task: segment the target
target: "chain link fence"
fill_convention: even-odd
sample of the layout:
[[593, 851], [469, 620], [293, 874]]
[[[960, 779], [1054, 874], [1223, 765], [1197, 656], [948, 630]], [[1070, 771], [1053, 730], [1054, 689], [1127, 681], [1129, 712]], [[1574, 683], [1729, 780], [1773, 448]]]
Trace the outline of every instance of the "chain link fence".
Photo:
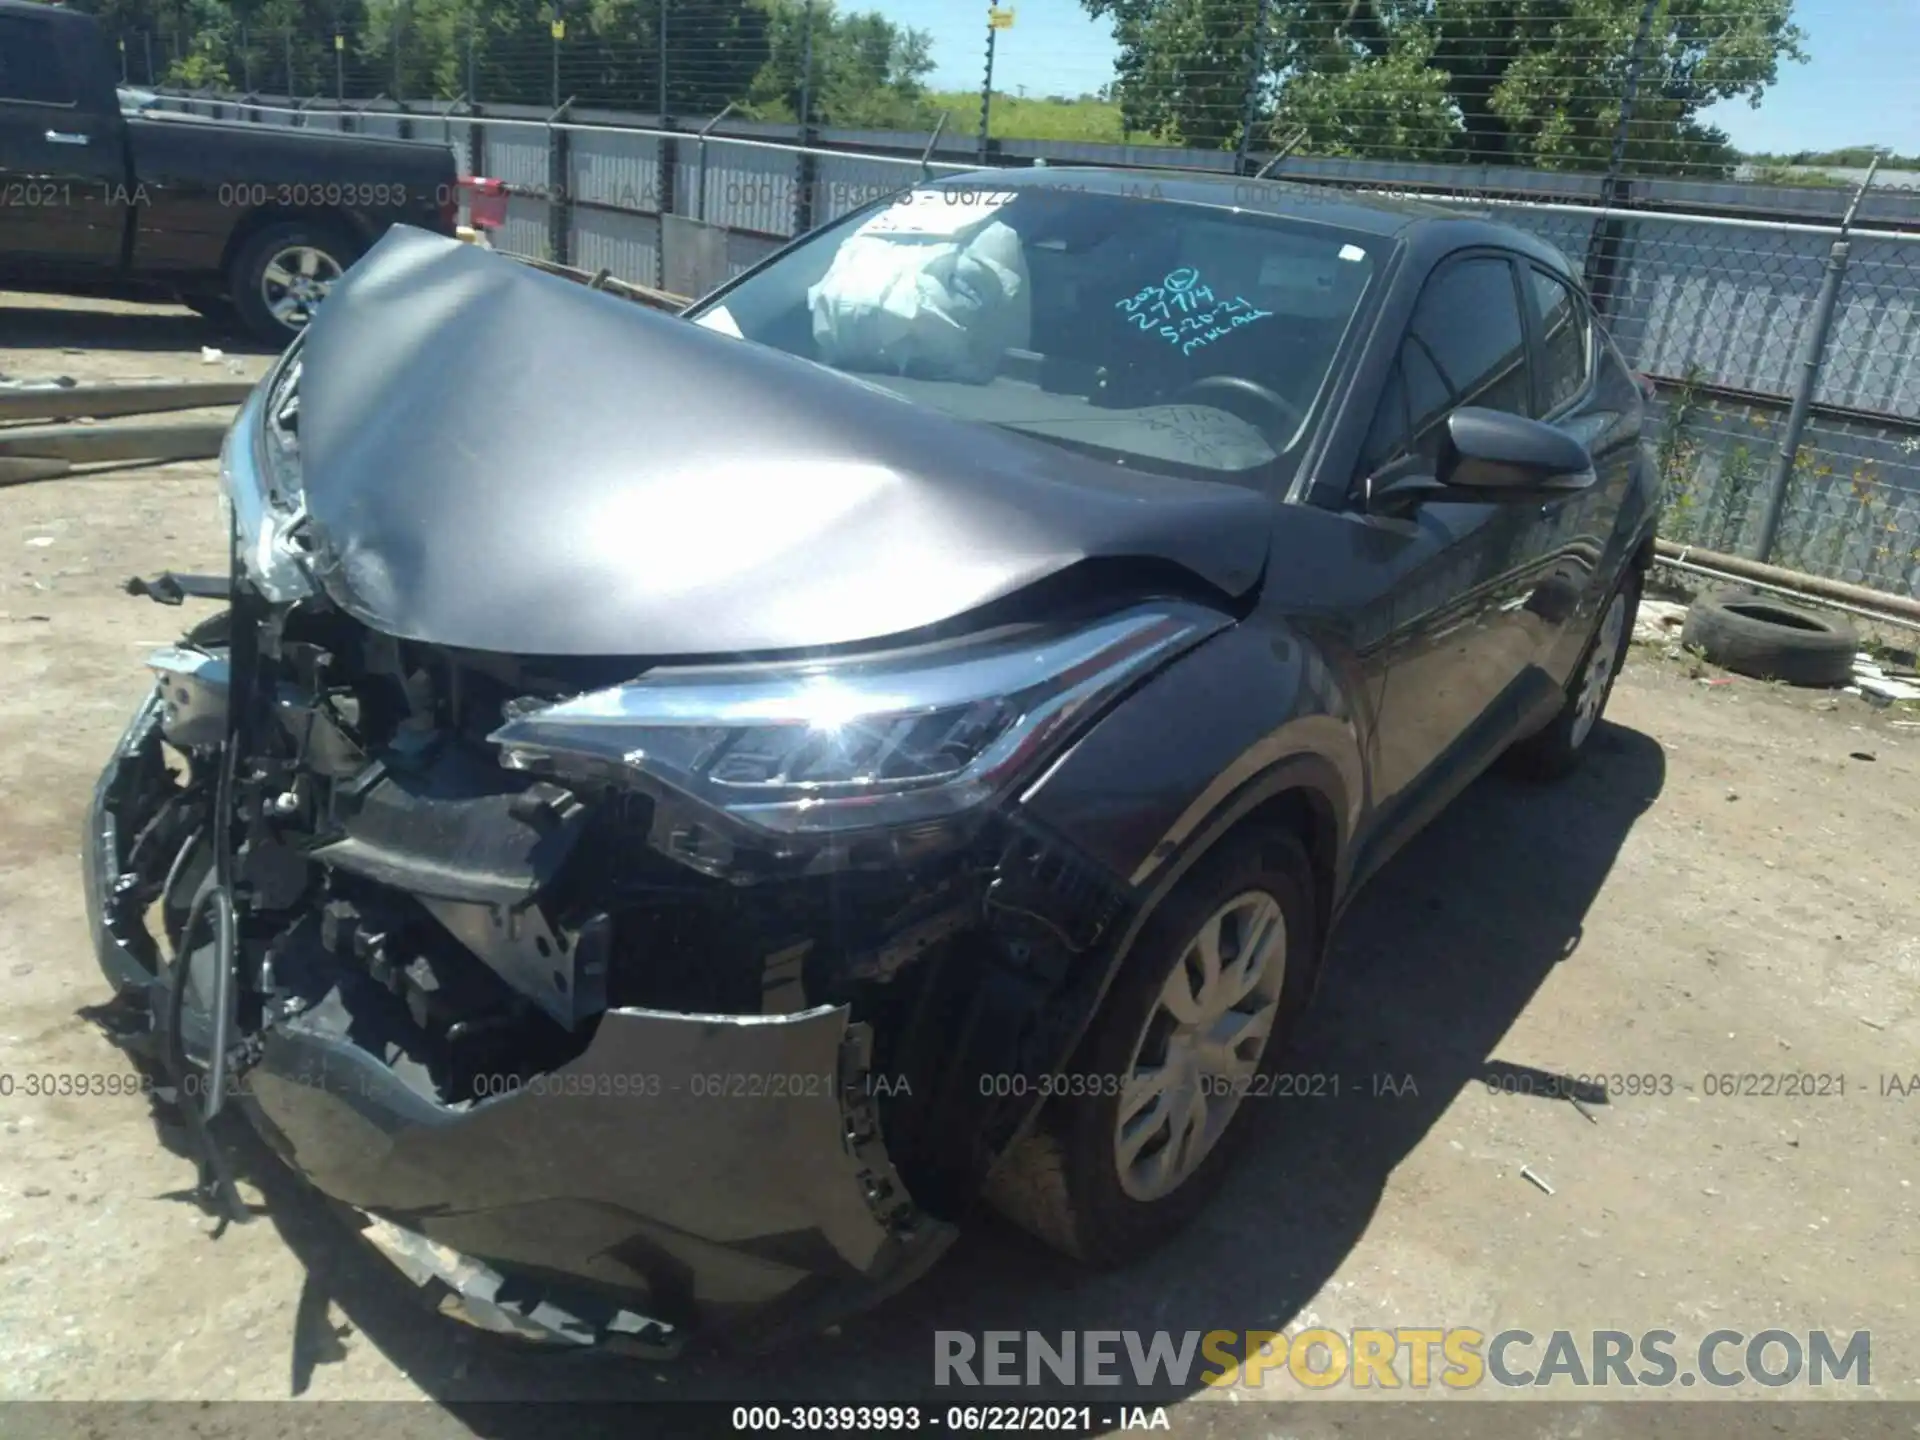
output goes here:
[[[687, 293], [757, 262], [790, 238], [926, 174], [985, 165], [1090, 164], [1188, 168], [1411, 196], [1496, 216], [1556, 244], [1582, 274], [1627, 360], [1658, 385], [1657, 445], [1670, 493], [1667, 536], [1913, 597], [1920, 582], [1920, 189], [1841, 184], [1805, 156], [1740, 158], [1702, 115], [1710, 100], [1757, 93], [1803, 44], [1783, 0], [1433, 0], [1200, 0], [1120, 7], [1114, 79], [1094, 95], [1040, 97], [931, 90], [925, 37], [883, 19], [798, 0], [631, 0], [593, 8], [487, 5], [417, 16], [406, 3], [371, 9], [357, 31], [336, 30], [324, 9], [277, 33], [231, 26], [215, 37], [129, 31], [121, 53], [130, 83], [188, 80], [194, 94], [166, 102], [228, 117], [445, 140], [466, 170], [508, 183], [503, 249]], [[1851, 95], [1865, 129], [1890, 96]]]

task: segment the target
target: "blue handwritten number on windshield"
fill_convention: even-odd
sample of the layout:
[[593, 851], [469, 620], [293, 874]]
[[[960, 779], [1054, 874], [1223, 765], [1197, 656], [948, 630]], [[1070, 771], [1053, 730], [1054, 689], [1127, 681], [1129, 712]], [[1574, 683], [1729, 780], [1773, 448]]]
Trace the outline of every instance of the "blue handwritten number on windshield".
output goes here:
[[1237, 295], [1223, 299], [1201, 281], [1196, 268], [1181, 267], [1167, 273], [1159, 284], [1148, 286], [1116, 304], [1141, 331], [1156, 335], [1188, 355], [1237, 329], [1273, 315]]

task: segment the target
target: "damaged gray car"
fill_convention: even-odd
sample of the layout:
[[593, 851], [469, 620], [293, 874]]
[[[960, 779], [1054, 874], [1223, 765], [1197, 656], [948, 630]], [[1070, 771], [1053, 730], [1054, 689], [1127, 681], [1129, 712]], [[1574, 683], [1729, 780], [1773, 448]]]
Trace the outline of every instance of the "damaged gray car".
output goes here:
[[241, 411], [222, 460], [233, 537], [230, 575], [145, 582], [155, 598], [214, 597], [226, 606], [150, 661], [158, 682], [102, 775], [87, 836], [87, 893], [118, 1036], [170, 1074], [204, 1142], [206, 1193], [231, 1202], [213, 1123], [237, 1113], [458, 1319], [538, 1340], [668, 1355], [695, 1332], [755, 1344], [821, 1324], [924, 1273], [982, 1198], [1089, 1264], [1123, 1263], [1175, 1233], [1216, 1188], [1249, 1119], [1242, 1098], [1283, 1063], [1339, 915], [1389, 855], [1495, 758], [1555, 776], [1585, 754], [1623, 654], [1659, 504], [1642, 395], [1559, 252], [1501, 224], [1274, 185], [1045, 170], [927, 184], [821, 229], [674, 317], [418, 231], [395, 230], [356, 266]]

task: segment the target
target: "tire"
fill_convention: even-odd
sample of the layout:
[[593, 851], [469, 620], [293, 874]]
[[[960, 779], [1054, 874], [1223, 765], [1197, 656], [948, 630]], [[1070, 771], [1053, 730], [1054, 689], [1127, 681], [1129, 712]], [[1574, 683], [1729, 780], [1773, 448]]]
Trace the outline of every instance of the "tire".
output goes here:
[[1735, 589], [1704, 594], [1690, 605], [1682, 631], [1682, 644], [1699, 650], [1707, 661], [1751, 677], [1811, 687], [1832, 687], [1850, 683], [1859, 641], [1851, 624], [1843, 618], [1788, 604], [1774, 597]]
[[[248, 239], [239, 249], [229, 270], [230, 299], [246, 331], [273, 346], [284, 347], [302, 330], [332, 284], [348, 269], [361, 252], [358, 242], [343, 228], [321, 222], [295, 220], [270, 224]], [[276, 313], [274, 306], [286, 301], [283, 313]], [[286, 276], [296, 284], [284, 284], [280, 277]], [[300, 268], [310, 262], [311, 271]]]
[[[1320, 938], [1312, 869], [1300, 842], [1281, 830], [1250, 830], [1222, 842], [1164, 899], [1137, 939], [1070, 1067], [1096, 1093], [1052, 1098], [1028, 1135], [1011, 1148], [989, 1177], [984, 1196], [1001, 1213], [1045, 1242], [1087, 1265], [1107, 1269], [1151, 1252], [1189, 1222], [1217, 1190], [1248, 1127], [1247, 1081], [1273, 1073], [1311, 989]], [[1169, 1099], [1163, 1121], [1131, 1121], [1126, 1132], [1142, 1142], [1126, 1177], [1122, 1173], [1122, 1105], [1134, 1110], [1136, 1097], [1123, 1088], [1137, 1066], [1173, 1062], [1168, 1033], [1174, 1017], [1162, 1008], [1163, 992], [1177, 968], [1187, 973], [1189, 946], [1207, 924], [1238, 902], [1246, 902], [1232, 929], [1264, 912], [1281, 923], [1263, 932], [1276, 944], [1242, 1005], [1271, 1015], [1263, 1046], [1242, 1041], [1237, 1094], [1230, 1084], [1218, 1087], [1203, 1110], [1225, 1106], [1190, 1168], [1170, 1163], [1164, 1188], [1142, 1187], [1157, 1158], [1173, 1150], [1172, 1121], [1187, 1113], [1185, 1106]], [[1190, 1083], [1177, 1089], [1191, 1099], [1198, 1087]], [[1137, 1108], [1139, 1116], [1156, 1111], [1152, 1103]], [[1259, 1049], [1251, 1064], [1244, 1052]]]
[[1546, 727], [1509, 748], [1503, 758], [1508, 771], [1535, 780], [1555, 780], [1572, 772], [1580, 763], [1599, 724], [1630, 645], [1634, 618], [1641, 594], [1643, 575], [1638, 569], [1630, 568], [1603, 608], [1592, 635], [1565, 688], [1563, 706]]

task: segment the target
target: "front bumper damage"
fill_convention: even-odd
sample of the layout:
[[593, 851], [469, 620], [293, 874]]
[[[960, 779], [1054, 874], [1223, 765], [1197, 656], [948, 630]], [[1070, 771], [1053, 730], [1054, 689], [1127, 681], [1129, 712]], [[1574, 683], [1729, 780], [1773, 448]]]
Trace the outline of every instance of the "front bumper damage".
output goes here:
[[[687, 871], [687, 886], [650, 871], [622, 916], [591, 889], [621, 841], [673, 829], [502, 771], [481, 775], [458, 737], [391, 735], [376, 749], [339, 722], [344, 702], [294, 680], [306, 651], [285, 642], [273, 667], [276, 715], [259, 717], [238, 786], [232, 844], [240, 995], [232, 1011], [228, 1093], [271, 1148], [323, 1193], [350, 1208], [367, 1239], [453, 1318], [525, 1339], [665, 1357], [697, 1332], [750, 1348], [829, 1323], [918, 1277], [942, 1254], [983, 1172], [1017, 1130], [1094, 997], [1099, 965], [1073, 965], [1125, 920], [1118, 891], [1042, 838], [988, 836], [935, 873], [736, 884]], [[210, 854], [208, 807], [226, 747], [214, 725], [229, 679], [225, 650], [190, 640], [153, 660], [162, 680], [117, 747], [97, 786], [85, 844], [86, 893], [99, 962], [133, 1021], [117, 1027], [133, 1046], [211, 1069], [214, 948], [193, 917], [219, 871]], [[654, 849], [653, 871], [679, 869]]]

